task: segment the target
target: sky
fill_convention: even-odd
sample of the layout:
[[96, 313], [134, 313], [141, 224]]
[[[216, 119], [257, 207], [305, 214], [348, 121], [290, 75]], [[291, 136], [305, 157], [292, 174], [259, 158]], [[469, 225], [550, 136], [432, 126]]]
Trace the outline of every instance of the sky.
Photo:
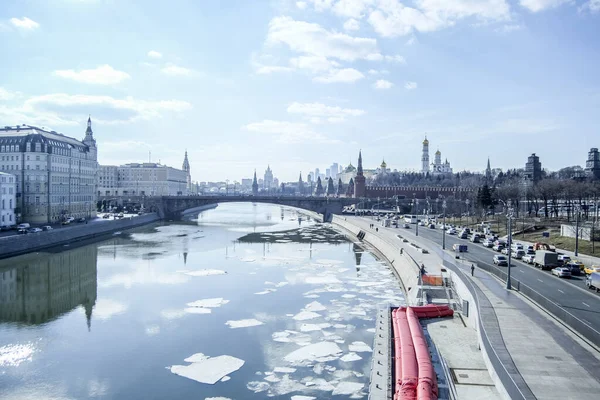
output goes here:
[[430, 141], [430, 159], [438, 148], [456, 171], [483, 171], [489, 156], [492, 168], [523, 168], [529, 154], [537, 153], [544, 168], [556, 170], [565, 166], [584, 165], [590, 148], [600, 146], [600, 0], [168, 0], [0, 0], [0, 126], [22, 124], [45, 127], [82, 140], [88, 115], [92, 118], [101, 163], [114, 165], [151, 160], [180, 168], [187, 149], [194, 181], [238, 180], [252, 176], [255, 168], [260, 176], [269, 164], [280, 181], [293, 181], [318, 167], [323, 171], [334, 162], [356, 165], [358, 153], [362, 149], [365, 168], [376, 168], [384, 158], [390, 169], [420, 170], [421, 146], [425, 133]]

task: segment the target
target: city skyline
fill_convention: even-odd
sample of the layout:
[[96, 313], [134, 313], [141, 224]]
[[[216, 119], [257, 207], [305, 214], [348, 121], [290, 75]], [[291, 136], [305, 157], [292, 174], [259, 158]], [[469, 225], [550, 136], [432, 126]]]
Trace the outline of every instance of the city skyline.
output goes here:
[[[600, 117], [594, 112], [600, 105], [600, 79], [595, 72], [600, 61], [597, 42], [600, 8], [598, 1], [527, 0], [437, 1], [357, 0], [244, 2], [163, 5], [159, 2], [69, 1], [28, 3], [7, 0], [0, 12], [0, 35], [4, 57], [18, 62], [0, 65], [0, 125], [26, 124], [53, 129], [71, 137], [79, 137], [89, 113], [94, 117], [100, 164], [115, 165], [151, 160], [179, 167], [182, 150], [187, 147], [194, 181], [233, 180], [251, 176], [253, 168], [264, 169], [267, 159], [281, 181], [295, 181], [300, 171], [306, 175], [317, 166], [327, 167], [333, 158], [344, 167], [362, 149], [367, 156], [366, 166], [377, 167], [383, 158], [392, 169], [420, 171], [421, 143], [425, 133], [432, 140], [431, 155], [439, 148], [455, 170], [483, 171], [489, 156], [495, 168], [521, 168], [529, 155], [535, 152], [550, 171], [573, 165], [585, 166], [586, 154], [593, 146]], [[244, 35], [230, 34], [243, 25]], [[568, 136], [568, 152], [560, 143]]]

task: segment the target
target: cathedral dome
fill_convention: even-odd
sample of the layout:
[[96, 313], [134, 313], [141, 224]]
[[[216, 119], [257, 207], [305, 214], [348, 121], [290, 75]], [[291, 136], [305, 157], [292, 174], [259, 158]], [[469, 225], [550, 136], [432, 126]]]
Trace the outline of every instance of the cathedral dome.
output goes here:
[[352, 172], [356, 171], [356, 168], [350, 163], [346, 168], [344, 172], [349, 173], [347, 172]]
[[384, 160], [383, 160], [381, 164], [381, 168], [384, 169], [386, 169], [387, 165]]

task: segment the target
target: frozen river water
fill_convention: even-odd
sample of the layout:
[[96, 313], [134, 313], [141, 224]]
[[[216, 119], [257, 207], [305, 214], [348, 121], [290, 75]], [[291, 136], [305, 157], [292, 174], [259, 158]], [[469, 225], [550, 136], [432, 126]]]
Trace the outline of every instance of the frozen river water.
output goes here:
[[69, 249], [0, 261], [0, 399], [291, 399], [366, 398], [377, 305], [383, 302], [403, 303], [400, 289], [391, 269], [326, 225], [317, 224], [289, 209], [274, 205], [226, 204], [200, 214], [198, 221], [149, 227], [105, 241]]

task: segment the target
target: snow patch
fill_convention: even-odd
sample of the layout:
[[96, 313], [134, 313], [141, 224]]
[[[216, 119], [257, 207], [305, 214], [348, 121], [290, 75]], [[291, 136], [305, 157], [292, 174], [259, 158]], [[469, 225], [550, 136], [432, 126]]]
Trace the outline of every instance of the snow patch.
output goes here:
[[249, 327], [261, 325], [264, 323], [260, 321], [255, 319], [244, 319], [242, 320], [233, 321], [231, 320], [226, 322], [225, 324], [232, 328], [232, 329], [239, 328]]

